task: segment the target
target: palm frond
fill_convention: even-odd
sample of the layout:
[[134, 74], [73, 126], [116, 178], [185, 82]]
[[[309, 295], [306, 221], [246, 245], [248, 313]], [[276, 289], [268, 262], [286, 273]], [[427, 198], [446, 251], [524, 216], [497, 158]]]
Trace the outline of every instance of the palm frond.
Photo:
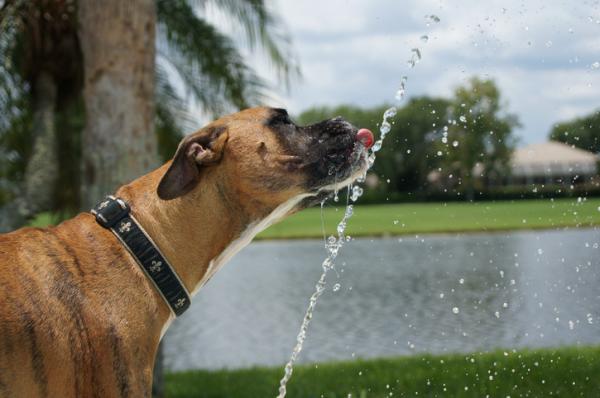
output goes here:
[[157, 135], [159, 147], [159, 154], [163, 160], [167, 160], [172, 157], [177, 147], [179, 142], [185, 133], [192, 131], [197, 127], [194, 119], [189, 113], [187, 105], [176, 92], [169, 79], [168, 74], [164, 67], [161, 63], [157, 63], [156, 67], [155, 88], [155, 132]]
[[216, 115], [230, 107], [241, 108], [258, 103], [266, 97], [266, 86], [250, 67], [246, 65], [241, 55], [230, 38], [221, 33], [214, 27], [205, 21], [197, 17], [192, 8], [186, 0], [157, 0], [159, 22], [157, 51], [163, 62], [167, 62], [177, 73], [183, 84], [185, 93], [198, 102], [211, 114]]
[[211, 0], [215, 5], [228, 15], [234, 18], [245, 32], [247, 43], [251, 49], [259, 47], [266, 51], [268, 58], [278, 73], [280, 79], [288, 84], [291, 78], [300, 76], [300, 70], [297, 58], [292, 50], [291, 39], [281, 22], [265, 0]]

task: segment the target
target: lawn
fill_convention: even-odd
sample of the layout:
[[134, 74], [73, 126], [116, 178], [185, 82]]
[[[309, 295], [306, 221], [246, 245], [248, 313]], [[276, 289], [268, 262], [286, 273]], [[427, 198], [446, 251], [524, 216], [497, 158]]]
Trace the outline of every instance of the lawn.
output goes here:
[[[288, 387], [288, 398], [344, 398], [425, 397], [503, 397], [599, 397], [600, 386], [600, 347], [568, 348], [528, 351], [500, 351], [474, 355], [417, 356], [297, 366]], [[229, 371], [195, 371], [167, 374], [167, 398], [252, 398], [276, 397], [278, 382], [283, 372], [282, 367], [269, 368], [257, 368]]]
[[[571, 227], [600, 225], [600, 198], [588, 199], [557, 199], [484, 202], [419, 203], [380, 205], [355, 205], [354, 215], [348, 224], [347, 233], [352, 236], [374, 236], [430, 233], [467, 232]], [[303, 211], [271, 227], [258, 236], [262, 239], [293, 238], [311, 238], [323, 236], [321, 225], [321, 209], [311, 208]], [[328, 235], [333, 233], [344, 212], [343, 206], [326, 208], [323, 215]]]

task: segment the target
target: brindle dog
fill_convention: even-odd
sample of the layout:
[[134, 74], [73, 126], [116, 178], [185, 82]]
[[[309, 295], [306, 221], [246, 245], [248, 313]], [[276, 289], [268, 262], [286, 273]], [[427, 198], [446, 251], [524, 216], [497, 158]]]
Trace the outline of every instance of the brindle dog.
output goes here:
[[[83, 213], [53, 228], [25, 228], [0, 236], [0, 397], [149, 397], [151, 393], [152, 369], [159, 341], [173, 318], [168, 306], [132, 256], [110, 231], [100, 226], [90, 213]], [[131, 205], [132, 213], [164, 254], [188, 290], [194, 293], [230, 258], [260, 231], [280, 219], [321, 200], [333, 190], [348, 184], [366, 170], [365, 150], [354, 127], [339, 118], [304, 127], [295, 126], [283, 109], [255, 108], [224, 117], [183, 139], [172, 161], [119, 189], [116, 194]]]

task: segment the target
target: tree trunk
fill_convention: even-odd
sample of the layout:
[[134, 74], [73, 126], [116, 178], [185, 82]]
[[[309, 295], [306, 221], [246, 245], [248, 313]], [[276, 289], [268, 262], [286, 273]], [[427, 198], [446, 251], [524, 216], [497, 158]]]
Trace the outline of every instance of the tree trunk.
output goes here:
[[58, 175], [58, 161], [56, 144], [55, 113], [57, 90], [56, 84], [52, 76], [46, 72], [41, 72], [35, 83], [33, 94], [33, 120], [34, 138], [32, 151], [25, 170], [24, 181], [24, 200], [21, 207], [21, 212], [26, 218], [40, 212], [51, 210], [53, 206], [54, 192]]
[[89, 208], [104, 196], [113, 193], [117, 187], [147, 172], [158, 164], [157, 141], [154, 132], [154, 74], [156, 13], [154, 0], [80, 0], [78, 14], [81, 44], [84, 60], [84, 99], [86, 111], [86, 125], [82, 139], [83, 174], [82, 179], [82, 206]]
[[[154, 83], [156, 12], [154, 0], [79, 0], [78, 6], [79, 34], [84, 60], [84, 100], [86, 111], [86, 125], [82, 138], [82, 206], [89, 208], [106, 195], [112, 193], [121, 185], [147, 172], [158, 164], [157, 141], [154, 131]], [[162, 377], [155, 377], [159, 384], [152, 389], [163, 396]], [[154, 374], [162, 373], [162, 360]]]

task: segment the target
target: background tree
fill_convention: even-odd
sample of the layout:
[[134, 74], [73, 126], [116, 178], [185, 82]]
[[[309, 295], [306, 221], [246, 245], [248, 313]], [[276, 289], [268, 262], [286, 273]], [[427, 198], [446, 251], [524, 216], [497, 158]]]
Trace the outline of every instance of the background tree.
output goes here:
[[[492, 80], [483, 80], [473, 76], [467, 85], [459, 87], [455, 90], [448, 114], [451, 121], [447, 126], [447, 135], [442, 130], [442, 135], [437, 144], [437, 153], [441, 153], [440, 160], [445, 175], [454, 175], [468, 199], [472, 199], [474, 195], [476, 178], [495, 181], [506, 175], [510, 172], [508, 165], [515, 143], [512, 130], [520, 124], [516, 116], [505, 112], [501, 99], [499, 90]], [[480, 164], [478, 175], [474, 174], [476, 164]]]
[[555, 124], [550, 133], [550, 139], [562, 142], [595, 153], [600, 153], [600, 110], [596, 110], [591, 114]]
[[[52, 209], [55, 205], [77, 195], [73, 190], [56, 188], [59, 181], [77, 181], [76, 173], [66, 164], [69, 159], [59, 155], [70, 149], [73, 156], [77, 157], [77, 143], [70, 139], [69, 134], [56, 134], [70, 132], [70, 119], [60, 117], [77, 106], [78, 94], [81, 87], [81, 69], [79, 64], [70, 61], [80, 56], [75, 24], [75, 6], [73, 0], [46, 0], [28, 1], [8, 0], [3, 2], [0, 12], [0, 52], [3, 62], [0, 72], [0, 82], [3, 91], [13, 93], [0, 99], [1, 115], [3, 127], [0, 131], [0, 142], [10, 155], [2, 160], [2, 168], [11, 172], [2, 174], [5, 179], [23, 179], [22, 185], [11, 184], [13, 189], [3, 192], [5, 200], [13, 196], [21, 197], [20, 212], [25, 216], [42, 211]], [[21, 98], [18, 107], [21, 111], [15, 112], [14, 98]]]

